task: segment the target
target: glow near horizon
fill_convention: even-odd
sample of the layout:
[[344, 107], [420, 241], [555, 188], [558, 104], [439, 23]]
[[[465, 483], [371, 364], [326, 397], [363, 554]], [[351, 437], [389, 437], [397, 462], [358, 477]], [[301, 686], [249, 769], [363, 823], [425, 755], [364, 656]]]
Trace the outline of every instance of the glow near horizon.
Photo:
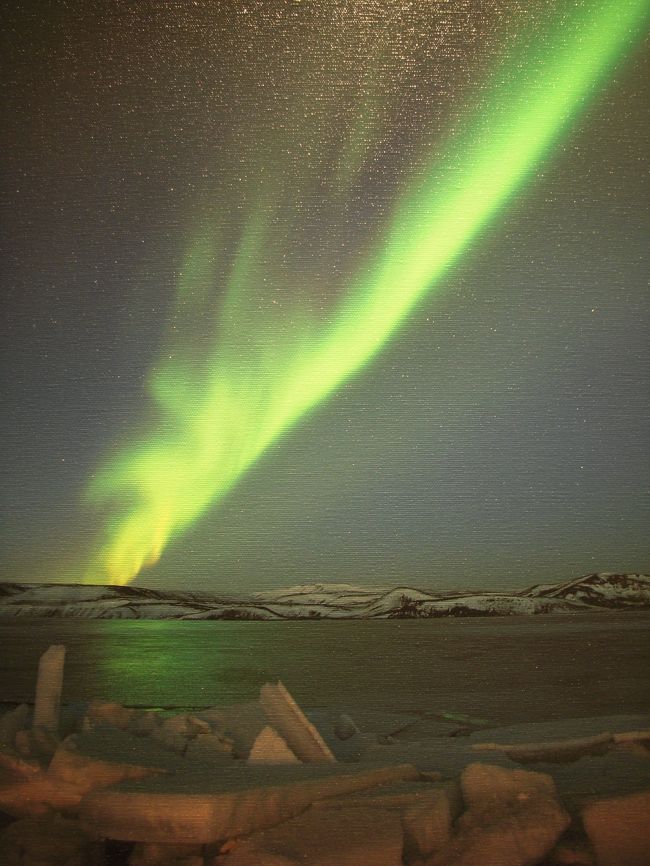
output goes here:
[[[447, 143], [443, 154], [430, 157], [424, 171], [415, 172], [399, 197], [385, 233], [379, 237], [362, 275], [352, 281], [344, 300], [325, 323], [296, 304], [286, 320], [250, 314], [255, 270], [262, 262], [267, 227], [264, 217], [253, 211], [241, 238], [213, 342], [202, 365], [190, 365], [168, 347], [147, 383], [159, 417], [148, 432], [126, 445], [100, 469], [89, 485], [86, 497], [92, 502], [112, 505], [101, 539], [85, 571], [85, 580], [127, 584], [146, 566], [156, 563], [165, 547], [218, 501], [279, 437], [373, 358], [424, 295], [440, 285], [440, 278], [527, 178], [635, 36], [649, 12], [646, 0], [589, 3], [579, 9], [570, 23], [557, 23], [534, 48], [508, 62], [483, 99], [480, 111]], [[213, 249], [207, 237], [197, 237], [189, 249], [178, 286], [178, 309], [199, 311], [205, 300], [199, 288], [209, 283], [215, 267]]]

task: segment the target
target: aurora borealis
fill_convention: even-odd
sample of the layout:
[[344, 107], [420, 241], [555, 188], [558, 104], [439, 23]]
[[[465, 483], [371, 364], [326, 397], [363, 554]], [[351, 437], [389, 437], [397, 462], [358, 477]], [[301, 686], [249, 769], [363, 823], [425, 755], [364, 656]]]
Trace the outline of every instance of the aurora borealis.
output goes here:
[[[264, 4], [245, 7], [169, 4], [151, 13], [150, 52], [131, 66], [115, 55], [127, 12], [119, 3], [97, 32], [83, 16], [59, 46], [51, 35], [69, 97], [76, 85], [72, 72], [84, 58], [94, 83], [88, 90], [111, 104], [105, 85], [117, 69], [122, 92], [107, 119], [82, 104], [78, 110], [90, 120], [77, 136], [64, 122], [59, 133], [95, 174], [84, 182], [69, 163], [70, 213], [77, 196], [95, 220], [84, 242], [64, 218], [65, 246], [49, 264], [43, 242], [43, 300], [53, 279], [64, 286], [81, 368], [93, 351], [128, 360], [131, 379], [124, 388], [115, 381], [86, 396], [78, 373], [60, 382], [73, 404], [64, 440], [83, 455], [60, 498], [67, 502], [59, 525], [33, 512], [39, 570], [45, 546], [55, 530], [58, 561], [29, 576], [125, 583], [140, 573], [155, 582], [248, 586], [286, 580], [286, 557], [301, 577], [389, 580], [415, 573], [432, 581], [466, 567], [467, 521], [476, 535], [469, 573], [492, 554], [494, 521], [514, 540], [514, 553], [503, 577], [502, 552], [486, 570], [516, 583], [549, 568], [590, 567], [587, 540], [605, 517], [592, 491], [582, 506], [583, 533], [537, 533], [551, 510], [575, 512], [553, 467], [580, 458], [579, 440], [567, 422], [568, 449], [548, 435], [539, 441], [533, 420], [553, 405], [548, 349], [527, 353], [494, 342], [490, 349], [537, 384], [537, 402], [519, 417], [531, 434], [513, 446], [502, 438], [502, 457], [526, 450], [547, 490], [530, 490], [528, 529], [521, 530], [521, 477], [474, 477], [478, 495], [502, 504], [478, 529], [467, 476], [450, 495], [466, 456], [490, 453], [500, 418], [513, 420], [507, 384], [478, 375], [474, 385], [453, 386], [454, 354], [451, 350], [418, 400], [435, 400], [435, 387], [452, 386], [433, 413], [451, 407], [436, 428], [416, 416], [411, 439], [414, 452], [427, 451], [428, 478], [419, 488], [420, 456], [407, 467], [404, 452], [391, 469], [391, 437], [384, 434], [383, 451], [360, 423], [355, 442], [337, 442], [342, 453], [374, 454], [374, 465], [338, 496], [367, 504], [337, 518], [312, 507], [331, 491], [333, 429], [342, 404], [310, 414], [352, 377], [357, 407], [379, 406], [390, 417], [395, 386], [375, 358], [395, 334], [395, 351], [433, 356], [428, 343], [462, 331], [468, 308], [492, 303], [524, 319], [531, 296], [548, 312], [547, 339], [558, 307], [551, 284], [545, 301], [540, 285], [502, 287], [476, 270], [472, 292], [454, 291], [454, 274], [512, 208], [523, 221], [544, 171], [552, 171], [561, 143], [575, 134], [638, 46], [648, 14], [646, 2], [594, 2], [566, 9], [559, 4], [464, 4], [452, 11], [438, 2], [426, 9], [403, 3]], [[610, 303], [635, 346], [632, 308], [620, 313], [639, 285], [638, 250], [632, 276], [621, 277], [618, 306], [605, 283], [585, 298], [585, 284], [563, 275], [574, 314], [584, 300], [593, 317]], [[246, 537], [263, 538], [277, 519], [267, 503], [287, 513], [286, 530], [305, 509], [316, 513], [314, 543], [302, 561], [291, 532], [274, 537], [261, 570], [246, 558]], [[420, 526], [426, 514], [427, 535], [393, 532], [390, 565], [381, 573], [382, 544], [372, 565], [337, 545], [344, 523], [360, 549], [393, 518], [401, 499], [408, 500], [403, 519]], [[278, 490], [283, 473], [271, 459], [285, 449], [289, 461], [299, 439], [304, 471], [291, 515]], [[626, 480], [615, 493], [634, 514], [619, 569], [640, 551], [638, 496]], [[467, 407], [488, 397], [494, 416], [477, 415], [484, 443], [450, 435]], [[101, 298], [93, 325], [85, 325], [73, 289], [95, 266], [95, 292], [82, 289], [87, 311]], [[46, 190], [35, 186], [22, 213], [46, 213]], [[24, 110], [27, 124], [56, 119], [56, 105]], [[259, 491], [236, 503], [235, 487], [249, 471]], [[103, 123], [112, 136], [102, 157], [89, 130]], [[43, 172], [62, 192], [67, 176], [50, 163]], [[155, 73], [154, 39], [159, 36], [168, 63]], [[410, 316], [435, 322], [441, 309], [445, 325], [415, 330]], [[482, 343], [468, 333], [460, 351], [470, 357]], [[40, 402], [38, 384], [32, 398], [46, 417], [57, 395]], [[610, 461], [602, 448], [592, 475], [606, 474]], [[214, 102], [212, 137], [205, 135], [203, 113]], [[614, 391], [630, 381], [623, 368], [607, 384]], [[17, 286], [28, 275], [24, 264], [8, 269]], [[488, 312], [490, 334], [506, 333], [502, 323]], [[111, 242], [101, 231], [118, 208]], [[125, 176], [118, 196], [111, 186], [110, 173]], [[174, 158], [161, 146], [166, 121]], [[641, 441], [634, 439], [625, 462], [627, 472]], [[541, 243], [537, 225], [527, 241], [531, 250]], [[232, 532], [234, 511], [249, 529]], [[593, 429], [583, 454], [599, 448]], [[441, 463], [454, 470], [437, 487]], [[46, 489], [57, 486], [56, 473], [45, 473]], [[252, 495], [268, 507], [241, 506]], [[85, 56], [96, 39], [100, 59]], [[113, 275], [104, 269], [120, 248]], [[12, 162], [29, 159], [13, 146]], [[556, 543], [557, 558], [539, 554]], [[402, 477], [397, 496], [390, 476]], [[20, 44], [29, 45], [27, 19]], [[556, 389], [566, 371], [556, 366]], [[532, 559], [518, 575], [515, 562]]]

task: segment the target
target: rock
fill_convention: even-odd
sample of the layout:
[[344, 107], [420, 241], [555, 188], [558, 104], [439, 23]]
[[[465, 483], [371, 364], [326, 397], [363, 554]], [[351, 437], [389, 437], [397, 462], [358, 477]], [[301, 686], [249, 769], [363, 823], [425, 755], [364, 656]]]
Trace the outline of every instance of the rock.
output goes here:
[[38, 671], [33, 722], [33, 726], [43, 728], [53, 733], [58, 731], [65, 656], [65, 645], [53, 645], [40, 657]]
[[254, 764], [295, 764], [300, 762], [294, 753], [289, 747], [284, 739], [271, 726], [266, 726], [260, 733], [253, 744], [248, 758], [248, 762]]
[[231, 853], [213, 861], [220, 866], [259, 866], [263, 864], [308, 864], [312, 866], [401, 866], [403, 841], [399, 815], [393, 811], [366, 807], [358, 807], [347, 810], [309, 811], [276, 827], [241, 840]]
[[272, 826], [299, 814], [315, 801], [332, 796], [338, 796], [405, 779], [418, 779], [418, 771], [411, 765], [369, 768], [353, 772], [338, 765], [297, 765], [293, 767], [262, 767], [232, 761], [219, 767], [218, 774], [209, 767], [193, 766], [191, 772], [127, 783], [115, 788], [91, 792], [82, 801], [80, 810], [85, 826], [107, 838], [162, 844], [202, 844], [248, 834]]
[[335, 734], [340, 740], [344, 741], [352, 737], [360, 732], [352, 718], [344, 713], [339, 716], [334, 729]]
[[648, 866], [650, 862], [650, 790], [642, 793], [628, 796], [597, 801], [589, 804], [582, 810], [582, 821], [589, 840], [595, 852], [598, 866]]
[[99, 700], [92, 700], [88, 706], [83, 728], [82, 729], [87, 731], [98, 726], [110, 726], [115, 727], [121, 730], [127, 730], [132, 720], [136, 715], [136, 710], [124, 706], [116, 702], [111, 702]]
[[3, 714], [0, 718], [0, 750], [14, 750], [16, 734], [27, 727], [29, 714], [29, 708], [27, 704], [23, 704]]
[[316, 728], [307, 718], [282, 683], [275, 684], [267, 683], [260, 689], [260, 704], [270, 722], [287, 743], [296, 756], [305, 763], [320, 762], [335, 762], [335, 757]]
[[528, 866], [541, 860], [554, 846], [560, 836], [570, 824], [570, 817], [557, 803], [552, 779], [544, 774], [516, 770], [509, 771], [499, 767], [474, 763], [465, 769], [461, 778], [462, 791], [467, 810], [457, 822], [455, 835], [448, 844], [426, 861], [428, 866]]
[[57, 815], [49, 815], [36, 818], [26, 818], [14, 822], [0, 832], [0, 862], [5, 866], [91, 866], [100, 866], [104, 861], [101, 844], [86, 833], [77, 822], [63, 818]]

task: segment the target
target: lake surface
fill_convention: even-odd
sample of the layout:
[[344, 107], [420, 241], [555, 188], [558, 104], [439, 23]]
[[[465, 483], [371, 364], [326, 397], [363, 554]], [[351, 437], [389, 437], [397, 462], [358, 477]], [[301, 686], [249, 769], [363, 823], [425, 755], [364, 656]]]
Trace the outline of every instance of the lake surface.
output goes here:
[[255, 699], [263, 682], [281, 679], [303, 707], [336, 707], [353, 713], [355, 707], [419, 712], [442, 711], [460, 712], [501, 723], [627, 713], [650, 712], [650, 612], [635, 611], [556, 616], [410, 620], [271, 622], [210, 622], [29, 619], [0, 620], [0, 702], [32, 701], [39, 656], [51, 643], [67, 645], [64, 702], [101, 697], [136, 706], [169, 707], [200, 707]]

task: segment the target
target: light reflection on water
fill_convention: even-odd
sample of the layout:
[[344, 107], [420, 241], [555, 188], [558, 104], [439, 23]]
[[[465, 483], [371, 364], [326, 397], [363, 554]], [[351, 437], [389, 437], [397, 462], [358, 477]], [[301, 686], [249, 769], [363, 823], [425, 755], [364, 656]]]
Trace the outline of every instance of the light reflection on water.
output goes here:
[[406, 711], [451, 710], [501, 721], [518, 721], [641, 712], [650, 712], [647, 672], [650, 668], [650, 611], [566, 616], [398, 621], [296, 622], [213, 622], [86, 620], [0, 620], [0, 701], [32, 700], [39, 655], [53, 642], [67, 645], [64, 700], [69, 702], [100, 697], [140, 706], [203, 706], [255, 699], [262, 682], [281, 679], [304, 706], [329, 706], [350, 710], [362, 706]]

